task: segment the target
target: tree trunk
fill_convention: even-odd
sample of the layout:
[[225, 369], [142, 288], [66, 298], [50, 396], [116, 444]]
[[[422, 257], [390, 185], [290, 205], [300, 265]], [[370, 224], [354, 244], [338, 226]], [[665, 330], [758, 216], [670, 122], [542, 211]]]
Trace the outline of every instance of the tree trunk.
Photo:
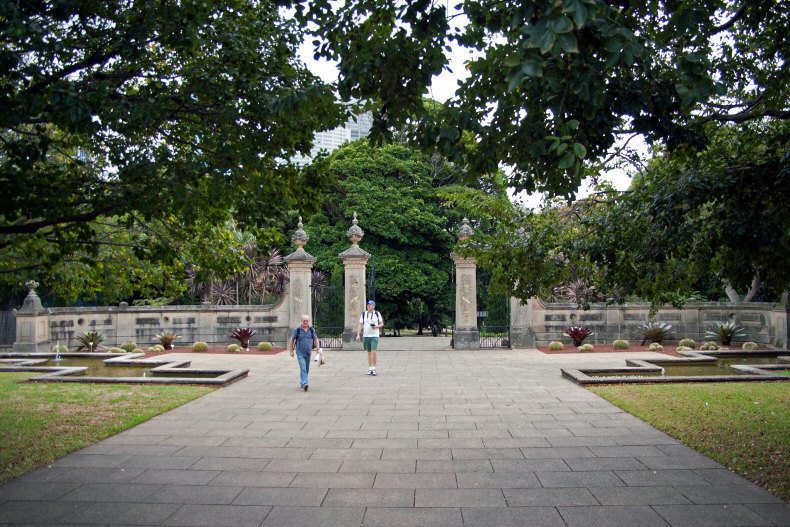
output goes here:
[[743, 299], [743, 302], [751, 302], [756, 296], [761, 287], [761, 278], [759, 274], [760, 273], [756, 273], [753, 279], [750, 289]]
[[746, 302], [750, 302], [755, 298], [761, 287], [761, 278], [758, 272], [754, 277], [749, 290], [742, 299], [735, 289], [731, 286], [727, 280], [724, 280], [725, 287], [725, 291], [730, 301], [734, 303]]

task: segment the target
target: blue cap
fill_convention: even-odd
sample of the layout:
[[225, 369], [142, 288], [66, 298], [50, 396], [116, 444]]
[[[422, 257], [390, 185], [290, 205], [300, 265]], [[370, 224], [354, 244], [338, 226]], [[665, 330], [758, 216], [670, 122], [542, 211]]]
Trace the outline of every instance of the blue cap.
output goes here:
[[372, 305], [374, 306], [376, 305], [375, 301], [371, 300], [370, 299], [367, 303], [368, 305]]

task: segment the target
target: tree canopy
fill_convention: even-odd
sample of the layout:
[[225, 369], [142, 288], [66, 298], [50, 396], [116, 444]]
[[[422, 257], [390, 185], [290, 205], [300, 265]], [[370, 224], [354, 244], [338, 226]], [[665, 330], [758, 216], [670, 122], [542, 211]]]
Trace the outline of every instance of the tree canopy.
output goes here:
[[449, 164], [403, 145], [392, 144], [374, 148], [365, 139], [343, 146], [328, 158], [330, 169], [337, 179], [325, 196], [320, 213], [311, 217], [304, 228], [311, 237], [306, 249], [317, 258], [316, 268], [335, 276], [342, 275], [342, 264], [337, 255], [350, 247], [345, 234], [351, 224], [352, 215], [356, 212], [365, 235], [359, 246], [372, 255], [368, 268], [375, 264], [376, 306], [385, 317], [389, 328], [426, 326], [433, 323], [448, 324], [452, 313], [450, 277], [453, 265], [450, 255], [462, 217], [459, 211], [445, 205], [438, 190], [460, 182], [461, 174]]
[[[510, 184], [515, 190], [546, 191], [553, 195], [574, 196], [584, 175], [597, 174], [616, 152], [617, 143], [635, 133], [672, 151], [684, 146], [702, 150], [709, 142], [710, 123], [790, 118], [790, 90], [784, 73], [790, 45], [784, 34], [790, 25], [790, 13], [776, 0], [683, 2], [676, 0], [641, 1], [569, 0], [513, 1], [465, 0], [449, 12], [446, 4], [427, 1], [351, 0], [339, 4], [324, 0], [314, 0], [301, 7], [304, 18], [316, 23], [316, 55], [339, 61], [341, 95], [380, 102], [375, 118], [374, 138], [385, 138], [404, 121], [418, 116], [412, 140], [477, 173], [491, 173], [501, 164], [509, 169]], [[472, 50], [476, 57], [466, 65], [469, 75], [437, 118], [423, 110], [419, 100], [435, 76], [448, 66], [453, 44]], [[466, 148], [461, 139], [466, 131], [478, 141], [475, 149]]]
[[[135, 0], [1, 2], [0, 15], [0, 186], [4, 192], [0, 205], [0, 275], [6, 278], [27, 271], [41, 276], [70, 261], [92, 266], [104, 245], [127, 246], [139, 258], [171, 265], [191, 255], [199, 269], [227, 274], [239, 269], [239, 247], [217, 239], [226, 221], [233, 219], [240, 229], [254, 231], [264, 243], [297, 200], [308, 212], [317, 210], [318, 196], [326, 184], [322, 169], [300, 169], [287, 162], [296, 152], [309, 153], [315, 130], [331, 128], [343, 120], [343, 112], [332, 91], [294, 58], [303, 33], [293, 20], [284, 19], [278, 11], [289, 2], [228, 0], [208, 2]], [[109, 229], [128, 229], [119, 239], [106, 236]]]
[[594, 195], [569, 205], [554, 205], [536, 213], [513, 204], [496, 202], [469, 190], [447, 196], [478, 218], [492, 218], [493, 229], [487, 232], [478, 230], [466, 250], [476, 255], [484, 266], [499, 267], [498, 279], [521, 299], [533, 296], [551, 297], [558, 286], [573, 290], [573, 298], [577, 303], [634, 297], [651, 300], [655, 307], [667, 302], [679, 305], [698, 294], [726, 293], [734, 301], [753, 298], [763, 284], [775, 293], [790, 289], [790, 274], [787, 267], [790, 230], [790, 121], [722, 125], [710, 132], [710, 147], [702, 153], [683, 147], [671, 153], [660, 148], [626, 192]]
[[728, 296], [735, 301], [747, 298], [747, 291], [756, 294], [763, 283], [780, 292], [790, 287], [790, 270], [787, 265], [790, 243], [790, 120], [716, 126], [709, 134], [711, 144], [702, 154], [680, 148], [671, 154], [661, 150], [635, 180], [630, 190], [610, 203], [602, 205], [586, 218], [588, 235], [580, 242], [579, 250], [587, 253], [601, 266], [609, 269], [608, 283], [634, 284], [635, 290], [656, 301], [679, 301], [693, 293], [696, 285], [710, 277], [716, 280], [719, 292], [728, 289]]
[[[778, 289], [788, 287], [785, 253], [788, 209], [786, 122], [790, 121], [790, 89], [786, 74], [790, 43], [786, 37], [790, 14], [782, 2], [717, 0], [703, 2], [611, 0], [466, 0], [451, 8], [442, 3], [351, 0], [339, 4], [320, 0], [307, 3], [300, 13], [315, 24], [316, 55], [339, 61], [339, 92], [346, 97], [369, 98], [381, 104], [375, 120], [374, 139], [385, 140], [407, 120], [409, 141], [431, 151], [436, 151], [473, 174], [489, 173], [499, 166], [506, 170], [512, 191], [544, 191], [572, 202], [583, 178], [598, 175], [628, 155], [628, 141], [637, 136], [651, 148], [656, 160], [630, 168], [639, 175], [623, 197], [605, 187], [595, 197], [534, 213], [466, 191], [447, 197], [491, 224], [491, 230], [480, 230], [467, 249], [485, 266], [502, 268], [495, 278], [522, 299], [587, 284], [587, 298], [614, 298], [632, 293], [656, 302], [682, 302], [700, 281], [715, 280], [742, 290], [762, 279]], [[474, 54], [453, 98], [436, 112], [423, 111], [419, 99], [459, 45]]]

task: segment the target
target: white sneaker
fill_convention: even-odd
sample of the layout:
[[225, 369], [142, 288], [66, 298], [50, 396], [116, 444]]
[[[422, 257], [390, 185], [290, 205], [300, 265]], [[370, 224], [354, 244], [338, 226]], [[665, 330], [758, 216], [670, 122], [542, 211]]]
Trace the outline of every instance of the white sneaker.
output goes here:
[[369, 369], [367, 373], [367, 375], [375, 375], [374, 371], [373, 369]]
[[371, 373], [371, 375], [376, 376], [377, 374], [375, 369], [373, 369]]

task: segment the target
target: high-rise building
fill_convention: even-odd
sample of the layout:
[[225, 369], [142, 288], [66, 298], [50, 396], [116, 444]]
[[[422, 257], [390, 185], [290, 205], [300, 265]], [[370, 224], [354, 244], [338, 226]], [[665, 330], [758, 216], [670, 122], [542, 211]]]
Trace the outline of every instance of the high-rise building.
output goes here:
[[292, 159], [296, 164], [303, 166], [309, 164], [319, 151], [323, 150], [330, 154], [344, 143], [354, 141], [368, 135], [372, 126], [373, 117], [371, 112], [366, 112], [360, 115], [352, 115], [344, 125], [331, 130], [319, 132], [315, 134], [313, 147], [309, 156], [296, 156]]

